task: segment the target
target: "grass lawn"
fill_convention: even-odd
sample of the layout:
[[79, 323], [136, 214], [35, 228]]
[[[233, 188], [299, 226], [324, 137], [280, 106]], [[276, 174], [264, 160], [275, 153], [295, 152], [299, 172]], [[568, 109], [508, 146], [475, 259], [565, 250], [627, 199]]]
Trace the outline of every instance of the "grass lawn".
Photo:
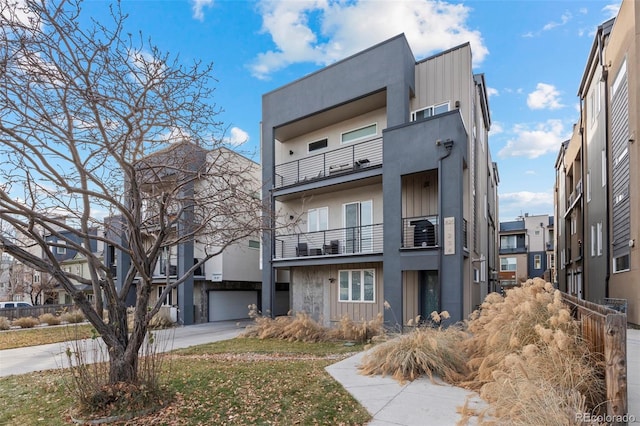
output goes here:
[[[239, 338], [175, 351], [167, 354], [161, 379], [176, 396], [162, 411], [119, 424], [144, 425], [287, 425], [293, 424], [312, 425], [361, 425], [370, 420], [370, 415], [336, 382], [324, 371], [325, 367], [357, 351], [362, 350], [361, 346], [347, 347], [340, 343], [306, 343]], [[0, 425], [63, 425], [69, 422], [69, 410], [73, 405], [73, 398], [65, 385], [65, 371], [48, 371], [0, 378]]]
[[42, 326], [33, 328], [8, 330], [0, 332], [0, 350], [46, 344], [63, 342], [72, 339], [83, 339], [92, 337], [93, 326], [87, 323], [73, 324], [58, 326]]

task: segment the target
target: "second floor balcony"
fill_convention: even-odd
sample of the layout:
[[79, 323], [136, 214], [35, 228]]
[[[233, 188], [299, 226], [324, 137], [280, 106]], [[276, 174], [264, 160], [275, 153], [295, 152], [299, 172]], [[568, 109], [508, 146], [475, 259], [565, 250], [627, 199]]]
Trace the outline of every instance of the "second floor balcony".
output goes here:
[[350, 144], [340, 148], [300, 159], [280, 164], [275, 167], [275, 180], [274, 187], [279, 188], [354, 172], [368, 168], [382, 165], [382, 138], [378, 137], [358, 143]]
[[371, 254], [379, 254], [383, 252], [383, 223], [371, 225], [342, 228], [321, 231], [281, 235], [275, 237], [275, 252], [272, 258], [279, 259], [298, 258], [312, 256], [325, 256]]

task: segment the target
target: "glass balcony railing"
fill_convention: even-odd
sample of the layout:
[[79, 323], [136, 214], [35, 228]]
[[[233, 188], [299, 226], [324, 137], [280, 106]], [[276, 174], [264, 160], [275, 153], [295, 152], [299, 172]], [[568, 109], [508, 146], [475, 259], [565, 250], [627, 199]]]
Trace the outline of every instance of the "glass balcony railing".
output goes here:
[[358, 171], [371, 167], [382, 165], [382, 138], [377, 138], [354, 144], [323, 153], [306, 157], [302, 159], [280, 164], [275, 167], [276, 178], [274, 188], [279, 188], [326, 178]]

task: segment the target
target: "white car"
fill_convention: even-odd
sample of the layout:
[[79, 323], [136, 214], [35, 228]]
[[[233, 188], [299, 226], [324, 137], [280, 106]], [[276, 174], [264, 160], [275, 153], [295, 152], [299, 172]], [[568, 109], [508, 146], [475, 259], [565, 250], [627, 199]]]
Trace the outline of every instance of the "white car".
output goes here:
[[3, 308], [7, 308], [26, 307], [32, 307], [32, 305], [30, 302], [20, 301], [11, 301], [7, 302], [0, 302], [0, 309]]

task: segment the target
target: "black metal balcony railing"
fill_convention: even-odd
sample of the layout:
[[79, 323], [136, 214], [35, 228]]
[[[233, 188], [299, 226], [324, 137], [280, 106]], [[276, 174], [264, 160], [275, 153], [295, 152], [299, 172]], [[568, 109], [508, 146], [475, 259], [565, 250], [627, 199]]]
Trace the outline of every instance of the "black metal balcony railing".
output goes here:
[[528, 251], [528, 246], [524, 245], [523, 246], [509, 247], [500, 247], [499, 252], [501, 254], [508, 254], [527, 253]]
[[[166, 264], [164, 260], [161, 260], [158, 264], [154, 272], [154, 276], [166, 276]], [[194, 276], [204, 276], [205, 274], [204, 268], [204, 264], [198, 267], [194, 272]], [[169, 276], [177, 276], [177, 265], [169, 264]], [[194, 265], [198, 263], [201, 259], [193, 258]]]
[[351, 254], [378, 253], [383, 253], [383, 224], [378, 224], [364, 226], [343, 228], [321, 231], [284, 235], [280, 235], [275, 238], [275, 248], [274, 259], [297, 258], [310, 256], [345, 255]]
[[382, 164], [382, 138], [376, 138], [323, 153], [314, 155], [297, 160], [281, 164], [275, 167], [276, 178], [275, 187], [279, 188], [299, 183], [306, 182], [364, 169], [368, 167], [378, 166]]
[[425, 216], [419, 217], [403, 218], [402, 231], [402, 248], [433, 247], [437, 247], [439, 244], [439, 215], [434, 215], [432, 216]]

